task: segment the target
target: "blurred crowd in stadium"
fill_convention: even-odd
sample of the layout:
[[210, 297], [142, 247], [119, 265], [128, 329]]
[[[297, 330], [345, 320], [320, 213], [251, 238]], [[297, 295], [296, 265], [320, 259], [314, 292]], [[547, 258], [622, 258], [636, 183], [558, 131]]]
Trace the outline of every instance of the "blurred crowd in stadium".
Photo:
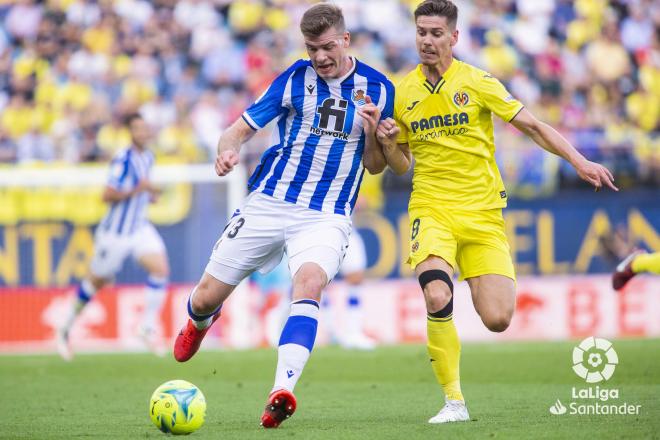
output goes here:
[[[154, 128], [154, 149], [159, 158], [189, 162], [212, 160], [220, 132], [242, 112], [275, 76], [297, 58], [306, 57], [297, 23], [310, 2], [301, 0], [98, 0], [21, 0], [0, 6], [0, 162], [85, 162], [106, 160], [130, 139], [122, 117], [138, 109]], [[652, 0], [492, 0], [458, 1], [460, 39], [456, 51], [457, 57], [486, 69], [502, 80], [516, 97], [562, 132], [591, 159], [602, 162], [615, 172], [619, 186], [660, 185], [660, 4]], [[352, 54], [389, 74], [394, 82], [417, 64], [411, 13], [418, 0], [335, 0], [343, 9], [352, 38]], [[535, 195], [580, 184], [571, 168], [531, 145], [510, 126], [499, 124], [497, 131], [500, 161], [505, 181], [519, 194]], [[264, 135], [253, 138], [246, 150], [249, 161], [256, 160], [267, 143]], [[409, 185], [409, 179], [389, 179], [391, 188]]]

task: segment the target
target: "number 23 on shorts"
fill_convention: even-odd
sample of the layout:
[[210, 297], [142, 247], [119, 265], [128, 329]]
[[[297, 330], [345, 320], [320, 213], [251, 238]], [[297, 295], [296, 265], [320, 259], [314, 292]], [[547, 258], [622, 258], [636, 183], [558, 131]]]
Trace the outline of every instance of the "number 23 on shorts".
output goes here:
[[240, 230], [245, 224], [245, 219], [242, 217], [238, 217], [238, 218], [230, 220], [230, 222], [226, 225], [220, 238], [214, 245], [213, 250], [216, 250], [224, 237], [224, 234], [228, 229], [229, 231], [226, 236], [227, 238], [231, 239], [235, 238], [238, 234]]
[[234, 224], [230, 226], [230, 230], [227, 235], [228, 238], [232, 239], [236, 237], [238, 233], [241, 228], [245, 223], [245, 219], [243, 217], [239, 217]]

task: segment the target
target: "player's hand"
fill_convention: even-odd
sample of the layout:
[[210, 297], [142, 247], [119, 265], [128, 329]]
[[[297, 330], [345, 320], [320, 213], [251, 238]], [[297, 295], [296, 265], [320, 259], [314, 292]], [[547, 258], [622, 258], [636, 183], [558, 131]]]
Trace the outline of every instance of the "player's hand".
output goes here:
[[238, 164], [239, 158], [238, 153], [232, 150], [226, 150], [219, 154], [216, 159], [215, 164], [215, 169], [216, 173], [220, 176], [224, 176], [233, 170], [234, 166]]
[[138, 182], [137, 186], [133, 190], [132, 194], [139, 194], [143, 192], [148, 192], [150, 202], [155, 202], [158, 198], [162, 192], [162, 189], [152, 184], [149, 179], [143, 179]]
[[375, 134], [378, 123], [381, 113], [379, 108], [372, 102], [371, 98], [367, 95], [365, 98], [365, 104], [357, 108], [357, 112], [361, 117], [363, 121], [363, 126], [365, 133], [371, 135]]
[[614, 184], [614, 178], [611, 172], [607, 168], [602, 165], [585, 159], [575, 167], [580, 178], [594, 186], [596, 191], [597, 192], [601, 190], [604, 185], [615, 191], [619, 190]]
[[378, 126], [376, 133], [377, 139], [381, 145], [385, 148], [392, 148], [396, 147], [396, 140], [400, 130], [394, 119], [388, 118], [381, 121]]
[[162, 188], [153, 184], [151, 181], [145, 179], [145, 180], [142, 181], [145, 182], [146, 187], [145, 190], [146, 191], [152, 196], [157, 196], [161, 194], [162, 192]]
[[136, 187], [134, 188], [133, 193], [135, 194], [139, 194], [145, 191], [149, 191], [151, 187], [151, 182], [147, 179], [143, 179], [138, 182], [138, 183]]
[[156, 186], [149, 182], [149, 186], [148, 186], [147, 190], [149, 194], [149, 199], [150, 203], [156, 203], [158, 200], [163, 191], [164, 190], [160, 187]]

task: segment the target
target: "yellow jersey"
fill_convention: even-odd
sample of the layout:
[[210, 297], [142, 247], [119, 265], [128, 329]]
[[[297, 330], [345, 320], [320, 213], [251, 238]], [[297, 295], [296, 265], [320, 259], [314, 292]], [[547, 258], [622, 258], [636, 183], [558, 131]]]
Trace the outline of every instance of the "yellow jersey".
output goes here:
[[396, 121], [401, 131], [397, 139], [397, 143], [408, 143], [415, 160], [411, 206], [427, 205], [469, 210], [485, 210], [505, 207], [507, 196], [494, 156], [495, 151], [492, 112], [509, 123], [522, 109], [523, 105], [511, 96], [504, 86], [490, 74], [466, 63], [454, 59], [436, 85], [429, 82], [422, 71], [421, 65], [404, 77], [396, 87], [394, 113]]

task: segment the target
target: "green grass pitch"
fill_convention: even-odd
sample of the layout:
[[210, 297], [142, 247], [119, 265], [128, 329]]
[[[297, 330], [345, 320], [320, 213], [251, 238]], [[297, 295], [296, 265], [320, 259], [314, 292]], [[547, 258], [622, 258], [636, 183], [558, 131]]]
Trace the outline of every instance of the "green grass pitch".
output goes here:
[[660, 340], [623, 340], [614, 342], [620, 362], [612, 378], [603, 387], [620, 389], [620, 398], [615, 403], [627, 402], [642, 405], [641, 415], [551, 415], [548, 408], [559, 398], [566, 406], [570, 400], [571, 388], [586, 386], [571, 370], [571, 351], [576, 342], [464, 344], [461, 371], [463, 389], [472, 418], [472, 422], [446, 425], [430, 425], [425, 422], [441, 407], [441, 392], [433, 377], [424, 346], [416, 345], [380, 348], [372, 352], [345, 351], [334, 347], [316, 349], [296, 389], [299, 406], [295, 415], [278, 429], [266, 431], [259, 426], [259, 419], [272, 382], [276, 359], [276, 350], [202, 352], [186, 364], [178, 364], [171, 358], [160, 359], [146, 354], [80, 355], [71, 363], [65, 363], [55, 356], [0, 356], [1, 414], [0, 438], [33, 439], [73, 439], [84, 438], [161, 439], [165, 436], [151, 424], [147, 413], [150, 394], [160, 383], [176, 378], [189, 380], [201, 388], [208, 401], [206, 424], [190, 439], [379, 439], [544, 438], [635, 439], [660, 438]]

